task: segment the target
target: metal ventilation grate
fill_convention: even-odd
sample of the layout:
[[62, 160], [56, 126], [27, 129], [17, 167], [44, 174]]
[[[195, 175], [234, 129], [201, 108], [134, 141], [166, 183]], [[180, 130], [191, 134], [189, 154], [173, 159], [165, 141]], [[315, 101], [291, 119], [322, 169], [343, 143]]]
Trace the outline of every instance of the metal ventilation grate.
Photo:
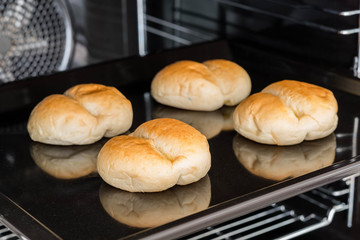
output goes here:
[[73, 45], [71, 24], [70, 17], [64, 2], [53, 0], [0, 0], [0, 83], [4, 83], [24, 78], [47, 74], [56, 71], [65, 69], [69, 62]]

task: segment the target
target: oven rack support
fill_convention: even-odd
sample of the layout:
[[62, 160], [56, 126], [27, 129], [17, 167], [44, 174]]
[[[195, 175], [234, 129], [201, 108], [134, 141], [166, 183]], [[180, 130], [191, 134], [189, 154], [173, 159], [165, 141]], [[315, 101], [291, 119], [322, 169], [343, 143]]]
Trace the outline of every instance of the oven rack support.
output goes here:
[[[248, 239], [271, 239], [275, 238], [281, 240], [286, 240], [301, 236], [305, 234], [327, 226], [331, 224], [334, 218], [336, 213], [348, 210], [348, 219], [352, 220], [351, 210], [354, 203], [352, 197], [351, 191], [354, 191], [354, 180], [357, 176], [354, 175], [339, 181], [300, 195], [295, 197], [303, 203], [311, 206], [314, 211], [310, 212], [303, 211], [303, 209], [295, 209], [289, 200], [273, 204], [254, 213], [243, 216], [218, 225], [209, 227], [203, 231], [181, 238], [181, 240], [205, 240], [210, 239], [214, 240], [229, 239], [237, 239], [241, 240]], [[348, 227], [351, 227], [351, 223], [348, 223]], [[289, 232], [289, 229], [294, 230]]]
[[[322, 7], [315, 4], [307, 4], [300, 1], [295, 4], [277, 0], [264, 0], [267, 2], [277, 6], [298, 10], [309, 10], [329, 15], [329, 17], [338, 17], [342, 18], [351, 17], [357, 17], [357, 26], [346, 28], [341, 28], [314, 22], [310, 20], [301, 20], [268, 10], [252, 6], [241, 0], [213, 0], [220, 8], [224, 9], [230, 7], [236, 9], [255, 13], [291, 22], [311, 28], [344, 36], [357, 34], [358, 44], [357, 42], [358, 49], [356, 53], [354, 53], [354, 60], [351, 67], [355, 77], [360, 77], [360, 71], [360, 6], [356, 9], [341, 10]], [[171, 41], [177, 46], [187, 46], [196, 43], [213, 40], [217, 38], [217, 33], [213, 32], [209, 32], [205, 33], [200, 31], [200, 30], [181, 25], [177, 19], [180, 19], [181, 9], [180, 11], [181, 0], [173, 0], [174, 6], [174, 15], [175, 21], [173, 22], [148, 14], [146, 7], [146, 0], [137, 0], [138, 32], [138, 43], [139, 55], [144, 57], [148, 52], [147, 34], [149, 33]], [[156, 27], [150, 25], [155, 23]], [[167, 32], [164, 28], [170, 29]], [[188, 38], [184, 37], [188, 34]]]
[[[278, 18], [284, 20], [293, 22], [297, 24], [303, 25], [314, 28], [324, 31], [335, 33], [341, 35], [348, 35], [355, 34], [360, 32], [360, 28], [358, 26], [353, 28], [336, 28], [332, 26], [321, 24], [316, 23], [312, 21], [306, 21], [295, 19], [297, 18], [290, 17], [277, 13], [244, 4], [240, 1], [228, 0], [216, 0], [217, 2], [225, 7], [229, 6], [248, 11], [253, 12], [272, 17]], [[354, 16], [360, 14], [360, 9], [353, 9], [344, 11], [334, 10], [335, 9], [322, 8], [315, 5], [311, 5], [307, 4], [299, 5], [286, 4], [286, 7], [296, 8], [311, 9], [317, 11], [319, 11], [333, 15], [344, 17]], [[274, 2], [277, 4], [285, 5], [285, 4], [275, 0], [265, 0], [269, 2]]]

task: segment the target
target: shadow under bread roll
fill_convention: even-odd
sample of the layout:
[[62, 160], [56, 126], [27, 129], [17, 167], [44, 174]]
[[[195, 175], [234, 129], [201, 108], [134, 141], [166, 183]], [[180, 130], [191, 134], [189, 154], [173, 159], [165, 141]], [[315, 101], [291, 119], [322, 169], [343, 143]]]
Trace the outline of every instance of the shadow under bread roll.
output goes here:
[[261, 144], [255, 142], [247, 139], [238, 134], [233, 138], [233, 149], [236, 156], [239, 161], [248, 171], [257, 176], [276, 181], [299, 176], [322, 168], [330, 165], [334, 162], [336, 151], [336, 138], [334, 133], [325, 138], [312, 141], [305, 141], [300, 144], [291, 146], [277, 146]]
[[87, 145], [62, 146], [56, 145], [50, 145], [36, 142], [32, 142], [30, 146], [30, 152], [31, 156], [36, 164], [45, 172], [50, 175], [56, 178], [63, 179], [74, 179], [84, 177], [93, 174], [97, 173], [97, 165], [96, 167], [97, 156], [103, 145], [105, 144], [106, 140], [102, 140], [93, 144]]
[[100, 202], [107, 213], [113, 218], [119, 222], [133, 227], [142, 228], [156, 227], [175, 220], [195, 213], [204, 210], [209, 206], [211, 198], [211, 186], [209, 176], [207, 175], [197, 182], [184, 186], [176, 186], [165, 191], [153, 193], [132, 193], [115, 188], [105, 183], [100, 186], [99, 194]]
[[235, 108], [236, 107], [223, 107], [220, 109], [213, 111], [194, 111], [181, 109], [170, 107], [163, 105], [158, 105], [153, 112], [153, 118], [171, 118], [179, 120], [186, 123], [190, 125], [206, 136], [207, 139], [210, 139], [216, 136], [223, 130], [233, 130], [232, 124], [233, 122], [232, 114]]

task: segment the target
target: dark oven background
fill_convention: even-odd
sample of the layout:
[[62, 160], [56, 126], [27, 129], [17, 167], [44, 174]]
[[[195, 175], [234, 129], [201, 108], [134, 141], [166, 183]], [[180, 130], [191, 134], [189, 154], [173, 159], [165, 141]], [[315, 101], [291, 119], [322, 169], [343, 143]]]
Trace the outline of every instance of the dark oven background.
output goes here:
[[[257, 47], [261, 47], [278, 55], [285, 55], [315, 66], [325, 66], [346, 74], [357, 74], [358, 48], [359, 0], [212, 0], [106, 0], [102, 1], [90, 0], [63, 0], [43, 1], [27, 0], [24, 6], [17, 0], [9, 0], [0, 2], [0, 15], [4, 17], [0, 23], [3, 30], [0, 36], [0, 53], [4, 60], [0, 64], [0, 83], [47, 74], [72, 68], [76, 68], [100, 62], [157, 52], [164, 49], [173, 48], [219, 39], [230, 39]], [[14, 48], [10, 48], [12, 42]]]

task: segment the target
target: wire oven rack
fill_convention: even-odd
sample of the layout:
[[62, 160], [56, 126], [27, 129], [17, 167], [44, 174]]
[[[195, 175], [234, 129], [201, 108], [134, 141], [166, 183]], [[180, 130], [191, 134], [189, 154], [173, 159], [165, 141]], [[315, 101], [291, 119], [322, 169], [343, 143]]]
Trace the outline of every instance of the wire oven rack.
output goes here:
[[354, 201], [354, 195], [353, 195], [356, 175], [350, 177], [300, 195], [285, 201], [277, 203], [252, 213], [215, 226], [211, 226], [197, 233], [181, 238], [181, 240], [206, 240], [210, 239], [214, 240], [227, 239], [279, 239], [283, 240], [290, 239], [300, 236], [320, 228], [330, 225], [338, 212], [347, 211], [348, 218], [347, 225], [350, 228], [352, 224], [352, 212]]
[[[360, 72], [359, 60], [360, 52], [359, 27], [360, 17], [360, 5], [350, 9], [340, 9], [339, 5], [333, 8], [316, 4], [316, 1], [296, 0], [289, 1], [273, 0], [258, 1], [236, 0], [216, 0], [205, 2], [209, 5], [213, 4], [217, 9], [218, 16], [211, 17], [201, 14], [201, 10], [190, 12], [182, 8], [181, 3], [187, 0], [175, 0], [166, 2], [172, 4], [171, 10], [173, 14], [166, 14], [166, 16], [148, 10], [147, 5], [150, 5], [151, 0], [137, 0], [138, 30], [138, 41], [139, 55], [142, 56], [147, 54], [149, 50], [149, 44], [148, 35], [154, 35], [170, 42], [167, 47], [173, 47], [186, 46], [211, 40], [217, 39], [221, 33], [219, 29], [219, 24], [232, 25], [226, 22], [226, 14], [231, 11], [238, 12], [238, 14], [254, 14], [275, 19], [282, 20], [313, 29], [317, 31], [322, 31], [342, 36], [356, 35], [358, 40], [357, 43], [357, 50], [353, 53], [353, 65], [349, 67], [353, 70], [354, 76], [359, 76]], [[308, 11], [310, 15], [322, 15], [326, 19], [332, 21], [320, 21], [310, 17], [306, 18], [284, 13], [293, 12], [304, 12]], [[192, 19], [184, 23], [181, 17], [185, 15]], [[271, 9], [262, 6], [265, 2]], [[348, 21], [350, 18], [355, 20]], [[287, 11], [280, 11], [284, 9]]]

